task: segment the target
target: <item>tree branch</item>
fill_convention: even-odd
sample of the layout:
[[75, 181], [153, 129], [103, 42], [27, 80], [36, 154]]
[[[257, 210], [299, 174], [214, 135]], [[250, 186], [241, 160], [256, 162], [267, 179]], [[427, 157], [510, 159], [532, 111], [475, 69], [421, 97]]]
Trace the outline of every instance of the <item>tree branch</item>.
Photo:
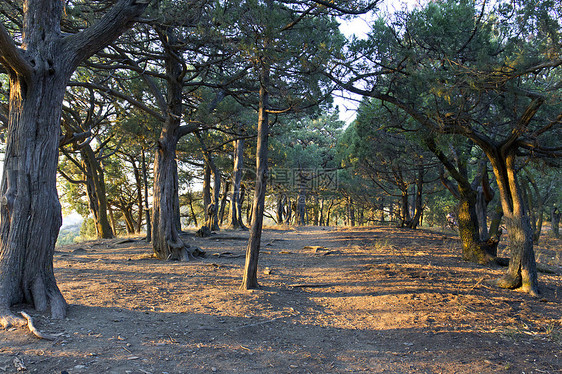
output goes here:
[[64, 39], [64, 43], [73, 51], [73, 61], [71, 61], [72, 71], [82, 62], [106, 46], [110, 44], [129, 28], [136, 18], [142, 14], [151, 0], [120, 0], [117, 4], [112, 7], [97, 23], [77, 34], [68, 36]]
[[0, 63], [5, 65], [6, 69], [14, 71], [22, 76], [27, 80], [30, 79], [33, 70], [31, 66], [23, 57], [19, 49], [15, 44], [14, 41], [2, 23], [0, 21]]

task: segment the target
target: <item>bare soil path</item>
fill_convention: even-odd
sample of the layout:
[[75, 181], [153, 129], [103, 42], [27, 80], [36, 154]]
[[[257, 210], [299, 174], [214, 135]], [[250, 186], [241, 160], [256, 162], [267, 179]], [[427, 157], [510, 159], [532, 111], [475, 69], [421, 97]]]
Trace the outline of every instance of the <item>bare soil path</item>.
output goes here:
[[542, 299], [534, 299], [522, 293], [494, 288], [489, 282], [504, 271], [461, 262], [458, 241], [450, 236], [422, 230], [400, 230], [388, 227], [337, 229], [307, 227], [286, 230], [266, 230], [263, 237], [259, 277], [262, 289], [251, 292], [239, 290], [247, 232], [225, 231], [204, 240], [186, 234], [185, 238], [208, 253], [207, 258], [186, 263], [158, 261], [152, 258], [147, 244], [137, 238], [124, 243], [123, 239], [89, 242], [59, 248], [55, 256], [56, 275], [61, 289], [70, 305], [68, 319], [56, 322], [27, 308], [41, 331], [64, 334], [55, 341], [40, 340], [23, 330], [0, 330], [0, 373], [15, 373], [19, 362], [31, 373], [114, 373], [118, 374], [240, 373], [562, 373], [562, 250], [560, 241], [544, 240], [538, 251], [538, 260], [559, 274], [539, 274], [543, 292]]

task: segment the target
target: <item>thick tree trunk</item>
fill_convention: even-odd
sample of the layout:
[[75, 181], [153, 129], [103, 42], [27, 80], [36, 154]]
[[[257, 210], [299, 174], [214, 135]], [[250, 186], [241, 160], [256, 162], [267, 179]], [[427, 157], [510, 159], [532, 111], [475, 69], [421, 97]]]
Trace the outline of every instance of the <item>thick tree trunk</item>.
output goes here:
[[51, 313], [54, 318], [63, 318], [66, 313], [66, 303], [56, 284], [53, 269], [53, 257], [55, 244], [62, 221], [61, 211], [56, 188], [56, 176], [60, 130], [61, 107], [66, 85], [66, 78], [50, 74], [47, 69], [52, 68], [53, 60], [57, 59], [55, 50], [42, 51], [35, 57], [38, 65], [33, 72], [32, 84], [26, 83], [22, 77], [14, 73], [10, 73], [10, 107], [7, 142], [1, 190], [0, 213], [0, 323], [4, 326], [20, 322], [10, 315], [9, 307], [14, 304], [24, 302], [32, 304], [38, 311], [45, 311], [50, 305]]
[[515, 152], [507, 152], [503, 158], [498, 150], [487, 151], [487, 155], [490, 159], [499, 189], [506, 227], [508, 232], [509, 246], [511, 250], [511, 255], [507, 272], [504, 276], [497, 281], [498, 286], [504, 288], [519, 288], [535, 296], [539, 294], [539, 289], [533, 242], [533, 234], [529, 217], [521, 195], [520, 187], [517, 178], [515, 166]]
[[476, 213], [476, 192], [471, 189], [464, 189], [459, 185], [459, 202], [457, 215], [458, 219], [458, 224], [459, 234], [462, 245], [462, 259], [481, 264], [487, 264], [494, 261], [497, 254], [497, 246], [498, 242], [493, 240], [485, 242], [480, 240], [480, 234], [478, 228], [478, 219]]
[[263, 218], [265, 209], [265, 199], [267, 182], [268, 164], [268, 147], [269, 125], [268, 111], [269, 103], [269, 68], [265, 63], [260, 69], [260, 83], [257, 140], [256, 159], [256, 179], [252, 218], [250, 228], [250, 234], [246, 252], [246, 258], [242, 285], [242, 289], [254, 289], [258, 287], [257, 272], [263, 222]]
[[182, 81], [183, 67], [176, 54], [169, 49], [176, 39], [172, 31], [159, 32], [160, 38], [164, 45], [166, 72], [169, 78], [167, 82], [167, 90], [168, 94], [166, 118], [161, 131], [160, 137], [157, 143], [154, 164], [154, 185], [152, 223], [152, 240], [154, 252], [157, 258], [165, 260], [188, 260], [191, 255], [189, 248], [179, 237], [180, 228], [178, 185], [178, 176], [176, 160], [176, 147], [181, 136], [180, 129], [180, 123], [183, 110], [182, 99]]
[[66, 85], [72, 73], [81, 62], [114, 40], [130, 26], [130, 22], [145, 9], [147, 2], [120, 1], [97, 23], [80, 33], [70, 36], [63, 36], [60, 26], [64, 3], [60, 1], [27, 0], [23, 8], [24, 15], [21, 33], [22, 42], [20, 50], [4, 27], [0, 23], [0, 62], [8, 71], [10, 88], [7, 142], [1, 188], [0, 214], [0, 324], [6, 327], [12, 324], [27, 324], [26, 320], [14, 316], [9, 309], [12, 305], [22, 302], [32, 303], [36, 310], [43, 311], [50, 307], [53, 318], [63, 318], [66, 314], [66, 303], [56, 283], [53, 268], [54, 247], [62, 221], [61, 210], [56, 188], [56, 179], [62, 106]]
[[186, 246], [179, 237], [179, 234], [175, 220], [175, 210], [179, 202], [175, 201], [178, 199], [177, 182], [178, 177], [175, 156], [175, 147], [178, 142], [174, 139], [167, 139], [165, 132], [158, 142], [156, 155], [154, 165], [154, 194], [152, 221], [152, 240], [154, 252], [157, 258], [165, 260], [188, 260], [185, 250]]

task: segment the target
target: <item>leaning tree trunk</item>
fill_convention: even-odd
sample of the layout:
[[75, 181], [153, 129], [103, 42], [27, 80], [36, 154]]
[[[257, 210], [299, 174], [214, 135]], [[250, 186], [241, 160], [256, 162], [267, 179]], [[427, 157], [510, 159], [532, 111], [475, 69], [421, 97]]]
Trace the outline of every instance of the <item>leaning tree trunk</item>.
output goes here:
[[261, 66], [260, 73], [260, 81], [258, 123], [256, 159], [256, 180], [249, 239], [246, 251], [246, 258], [242, 285], [241, 289], [254, 289], [258, 287], [257, 272], [264, 213], [265, 209], [265, 200], [267, 181], [267, 169], [269, 125], [268, 111], [269, 103], [269, 96], [268, 92], [269, 84], [269, 66]]
[[522, 198], [515, 167], [515, 151], [507, 152], [503, 158], [498, 150], [489, 150], [487, 154], [491, 162], [498, 186], [507, 229], [511, 255], [507, 272], [504, 276], [497, 281], [498, 286], [504, 288], [520, 288], [524, 291], [536, 296], [539, 292], [538, 280], [533, 243], [533, 233], [528, 213]]
[[142, 1], [124, 0], [117, 3], [101, 20], [82, 32], [68, 36], [61, 34], [60, 25], [64, 3], [60, 1], [36, 0], [27, 0], [23, 8], [24, 14], [21, 32], [22, 42], [20, 50], [0, 22], [0, 63], [8, 70], [10, 90], [7, 140], [0, 202], [0, 323], [5, 327], [11, 324], [26, 324], [25, 320], [13, 316], [9, 309], [11, 305], [22, 302], [30, 302], [37, 310], [44, 311], [50, 306], [52, 317], [61, 318], [66, 315], [66, 303], [56, 283], [53, 268], [54, 247], [62, 221], [61, 210], [56, 188], [56, 177], [62, 106], [66, 86], [72, 73], [82, 61], [114, 40], [131, 25], [131, 21], [143, 11], [148, 3]]

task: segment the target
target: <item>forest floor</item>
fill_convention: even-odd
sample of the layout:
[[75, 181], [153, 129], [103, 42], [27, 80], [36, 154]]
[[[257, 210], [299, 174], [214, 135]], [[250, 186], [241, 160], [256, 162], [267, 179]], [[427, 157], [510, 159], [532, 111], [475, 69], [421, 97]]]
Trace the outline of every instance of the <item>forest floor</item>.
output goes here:
[[36, 339], [27, 329], [0, 330], [0, 373], [14, 373], [19, 362], [31, 373], [116, 373], [120, 374], [239, 373], [562, 373], [562, 241], [544, 237], [537, 249], [538, 263], [549, 266], [555, 273], [539, 273], [542, 295], [538, 300], [520, 292], [498, 289], [490, 284], [505, 270], [471, 264], [460, 260], [460, 243], [453, 235], [424, 230], [407, 230], [381, 227], [336, 229], [312, 227], [266, 230], [263, 237], [259, 272], [260, 290], [248, 292], [240, 289], [247, 232], [224, 230], [209, 238], [198, 238], [186, 233], [183, 239], [207, 252], [207, 257], [189, 262], [163, 262], [152, 258], [150, 246], [138, 238], [91, 241], [58, 248], [55, 254], [55, 271], [59, 285], [69, 304], [68, 317], [64, 320], [53, 320], [26, 307], [21, 307], [35, 318], [37, 327], [44, 332], [64, 334], [54, 341]]

